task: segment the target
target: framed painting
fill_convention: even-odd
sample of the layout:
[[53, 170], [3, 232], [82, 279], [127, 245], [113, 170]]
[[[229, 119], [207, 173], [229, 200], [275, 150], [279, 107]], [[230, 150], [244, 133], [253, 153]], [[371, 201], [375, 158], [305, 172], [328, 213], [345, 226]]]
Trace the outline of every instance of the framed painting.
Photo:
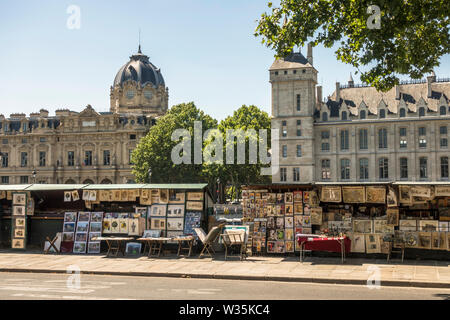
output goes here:
[[12, 239], [11, 246], [12, 244], [12, 249], [24, 249], [25, 247], [25, 239]]
[[412, 197], [409, 186], [399, 186], [399, 202], [402, 204], [408, 205], [412, 205]]
[[398, 199], [396, 191], [392, 187], [388, 187], [388, 191], [386, 199], [387, 205], [389, 207], [394, 207], [398, 206]]
[[389, 225], [398, 226], [399, 222], [399, 209], [388, 209], [386, 210], [387, 218], [387, 224]]
[[26, 207], [24, 206], [19, 205], [15, 205], [14, 207], [13, 205], [13, 215], [16, 216], [25, 216], [26, 214]]
[[432, 237], [432, 233], [430, 232], [419, 232], [418, 235], [418, 248], [425, 249], [431, 249]]
[[399, 220], [399, 230], [404, 231], [411, 231], [409, 232], [417, 231], [418, 226], [417, 225], [417, 220], [409, 219], [405, 219], [407, 220]]
[[26, 204], [26, 193], [13, 193], [13, 205], [25, 206]]
[[338, 203], [342, 201], [342, 191], [341, 187], [335, 186], [329, 186], [327, 187], [322, 187], [321, 192], [320, 201], [325, 202], [336, 202]]
[[365, 187], [363, 186], [349, 187], [351, 186], [343, 186], [342, 188], [343, 202], [346, 203], [364, 203], [365, 201]]
[[168, 218], [167, 221], [167, 230], [174, 231], [182, 231], [184, 226], [184, 219], [182, 218]]
[[384, 187], [366, 187], [366, 202], [369, 203], [376, 203], [385, 204], [386, 202], [386, 188]]
[[365, 238], [366, 244], [366, 253], [368, 254], [377, 253], [381, 253], [381, 239], [380, 235], [376, 234], [366, 234], [366, 240]]
[[187, 201], [186, 204], [186, 210], [193, 210], [198, 211], [203, 210], [203, 202], [195, 201]]
[[177, 192], [174, 190], [169, 190], [169, 203], [175, 203], [184, 204], [185, 202], [185, 193], [183, 192]]
[[203, 201], [203, 196], [204, 196], [203, 192], [188, 192], [187, 195], [187, 200], [190, 201]]
[[418, 236], [418, 232], [405, 232], [404, 235], [405, 247], [410, 248], [417, 248], [419, 243]]
[[167, 210], [167, 217], [184, 217], [184, 205], [168, 205]]

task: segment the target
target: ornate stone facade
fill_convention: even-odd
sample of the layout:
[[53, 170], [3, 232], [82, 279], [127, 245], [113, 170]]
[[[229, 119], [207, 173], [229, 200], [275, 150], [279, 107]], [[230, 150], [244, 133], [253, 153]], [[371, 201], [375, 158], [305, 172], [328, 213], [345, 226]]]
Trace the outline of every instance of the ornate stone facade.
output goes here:
[[448, 181], [450, 150], [448, 145], [450, 125], [450, 79], [439, 79], [433, 74], [425, 80], [403, 82], [386, 93], [379, 92], [373, 87], [354, 85], [352, 77], [346, 85], [342, 86], [337, 82], [335, 92], [325, 100], [322, 99], [322, 87], [316, 86], [317, 73], [312, 64], [312, 48], [308, 47], [308, 59], [299, 53], [295, 53], [284, 59], [275, 61], [270, 70], [270, 81], [272, 85], [272, 127], [280, 130], [280, 137], [273, 137], [274, 141], [278, 140], [280, 153], [280, 171], [272, 177], [273, 182], [289, 184], [319, 182], [380, 182], [403, 181]]
[[[67, 109], [57, 110], [55, 116], [49, 116], [48, 111], [43, 109], [38, 113], [29, 114], [29, 118], [24, 114], [11, 114], [9, 119], [0, 114], [0, 184], [52, 183], [130, 183], [135, 181], [131, 171], [130, 155], [140, 139], [145, 135], [158, 117], [166, 112], [168, 103], [168, 95], [161, 75], [157, 78], [147, 78], [143, 76], [135, 80], [122, 72], [128, 64], [121, 68], [115, 79], [114, 85], [111, 89], [111, 112], [97, 112], [89, 105], [81, 112], [75, 112]], [[136, 89], [137, 94], [131, 100], [124, 96], [130, 88]], [[150, 64], [147, 58], [138, 51], [137, 59], [144, 59], [146, 64]], [[152, 92], [150, 99], [145, 98], [146, 89]], [[117, 97], [118, 107], [113, 106]], [[139, 70], [145, 73], [145, 67]]]

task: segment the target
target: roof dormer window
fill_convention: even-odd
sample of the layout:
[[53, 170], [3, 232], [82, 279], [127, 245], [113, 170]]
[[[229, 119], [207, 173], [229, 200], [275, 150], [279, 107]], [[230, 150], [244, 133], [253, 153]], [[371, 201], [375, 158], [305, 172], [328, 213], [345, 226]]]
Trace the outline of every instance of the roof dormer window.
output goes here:
[[379, 118], [381, 119], [386, 117], [386, 110], [385, 109], [381, 109], [379, 114]]
[[347, 112], [345, 111], [344, 110], [341, 114], [341, 119], [343, 120], [347, 120]]

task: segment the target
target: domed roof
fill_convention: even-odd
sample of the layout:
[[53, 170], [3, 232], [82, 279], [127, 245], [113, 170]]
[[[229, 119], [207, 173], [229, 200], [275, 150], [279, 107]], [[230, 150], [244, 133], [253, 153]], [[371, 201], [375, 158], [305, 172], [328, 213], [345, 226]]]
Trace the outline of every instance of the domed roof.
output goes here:
[[143, 86], [149, 82], [153, 84], [156, 88], [161, 85], [165, 87], [165, 83], [159, 68], [157, 68], [149, 61], [149, 57], [143, 54], [142, 54], [140, 46], [139, 47], [138, 53], [130, 57], [130, 61], [120, 68], [115, 78], [114, 82], [114, 86], [122, 86], [125, 81], [129, 80], [133, 80], [139, 83]]

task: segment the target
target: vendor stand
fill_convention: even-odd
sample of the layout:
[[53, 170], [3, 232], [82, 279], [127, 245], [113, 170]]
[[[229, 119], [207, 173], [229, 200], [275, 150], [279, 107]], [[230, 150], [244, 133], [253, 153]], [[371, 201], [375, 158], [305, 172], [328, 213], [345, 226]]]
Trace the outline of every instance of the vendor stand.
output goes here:
[[126, 243], [130, 241], [133, 241], [135, 239], [132, 237], [95, 237], [91, 240], [98, 241], [106, 241], [106, 242], [108, 246], [108, 250], [106, 256], [109, 257], [117, 257], [119, 252], [124, 256], [125, 256], [125, 251]]
[[305, 235], [297, 234], [297, 241], [300, 247], [300, 262], [303, 262], [305, 250], [316, 251], [337, 252], [341, 252], [341, 258], [342, 264], [345, 260], [346, 254], [350, 253], [351, 245], [351, 241], [348, 237], [344, 236], [340, 237], [325, 237]]

